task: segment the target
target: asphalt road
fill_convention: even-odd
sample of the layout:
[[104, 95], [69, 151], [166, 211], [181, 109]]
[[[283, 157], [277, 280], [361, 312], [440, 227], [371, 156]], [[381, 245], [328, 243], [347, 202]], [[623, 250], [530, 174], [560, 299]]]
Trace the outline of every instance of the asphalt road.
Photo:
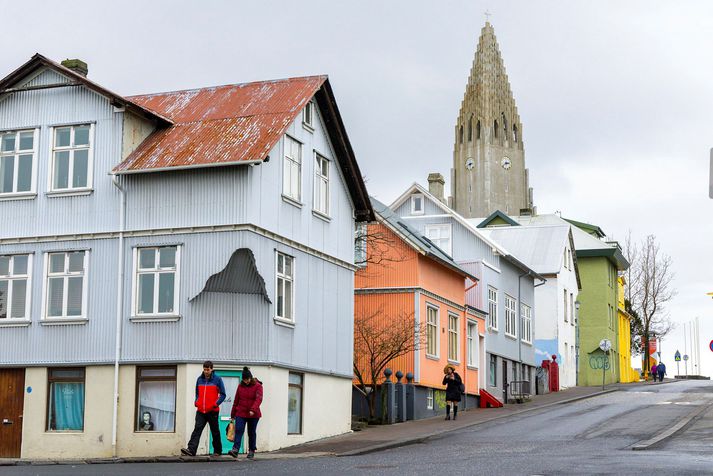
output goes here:
[[[189, 463], [92, 465], [1, 468], [2, 475], [177, 475], [181, 474], [204, 475], [256, 474], [263, 475], [356, 475], [433, 474], [534, 475], [609, 474], [643, 475], [660, 474], [672, 475], [713, 474], [713, 384], [708, 381], [691, 381], [634, 388], [564, 405], [551, 407], [453, 432], [424, 443], [357, 457], [330, 457], [282, 460], [258, 460], [251, 462], [243, 460], [233, 463]], [[696, 410], [708, 405], [712, 406], [672, 438], [646, 451], [632, 451], [631, 447], [638, 442], [648, 439]]]

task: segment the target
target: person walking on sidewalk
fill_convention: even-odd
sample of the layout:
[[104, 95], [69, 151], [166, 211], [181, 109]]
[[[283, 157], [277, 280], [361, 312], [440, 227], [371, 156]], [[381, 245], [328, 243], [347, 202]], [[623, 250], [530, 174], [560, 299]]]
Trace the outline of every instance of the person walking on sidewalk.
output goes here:
[[459, 374], [455, 371], [455, 367], [449, 363], [444, 369], [444, 373], [445, 375], [442, 384], [446, 386], [446, 416], [445, 420], [451, 420], [450, 414], [451, 406], [453, 406], [453, 420], [457, 420], [458, 404], [461, 400], [462, 386], [462, 380]]
[[227, 453], [234, 458], [237, 458], [246, 426], [248, 431], [248, 450], [247, 459], [253, 459], [256, 449], [256, 428], [261, 416], [260, 405], [263, 398], [263, 390], [262, 383], [257, 379], [253, 377], [248, 367], [244, 367], [242, 373], [241, 381], [237, 388], [231, 411], [231, 418], [235, 420], [235, 435], [233, 448]]
[[657, 367], [657, 371], [660, 383], [661, 381], [662, 383], [664, 376], [665, 374], [666, 376], [666, 367], [664, 363], [660, 362]]
[[655, 363], [651, 368], [651, 375], [654, 382], [656, 382], [657, 374], [657, 366]]
[[222, 455], [222, 441], [218, 423], [219, 409], [219, 405], [225, 400], [226, 396], [224, 384], [222, 378], [213, 371], [213, 364], [210, 360], [203, 363], [203, 371], [197, 379], [195, 389], [195, 399], [194, 404], [196, 408], [195, 425], [187, 447], [181, 449], [181, 454], [189, 456], [195, 456], [197, 451], [198, 444], [206, 424], [209, 425], [212, 437], [213, 454], [218, 455]]

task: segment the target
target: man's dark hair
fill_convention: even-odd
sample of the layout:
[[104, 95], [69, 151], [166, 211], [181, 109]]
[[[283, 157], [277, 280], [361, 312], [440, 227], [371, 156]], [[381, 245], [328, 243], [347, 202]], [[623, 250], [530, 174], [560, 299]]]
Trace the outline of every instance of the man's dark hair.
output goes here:
[[212, 361], [205, 361], [203, 364], [203, 368], [208, 368], [213, 369], [214, 366]]

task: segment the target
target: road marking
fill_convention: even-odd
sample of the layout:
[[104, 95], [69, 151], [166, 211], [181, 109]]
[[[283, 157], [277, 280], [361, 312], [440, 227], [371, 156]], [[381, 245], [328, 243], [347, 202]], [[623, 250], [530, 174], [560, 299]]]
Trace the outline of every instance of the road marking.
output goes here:
[[657, 405], [661, 405], [669, 404], [673, 403], [669, 401], [664, 401], [662, 402], [658, 402]]

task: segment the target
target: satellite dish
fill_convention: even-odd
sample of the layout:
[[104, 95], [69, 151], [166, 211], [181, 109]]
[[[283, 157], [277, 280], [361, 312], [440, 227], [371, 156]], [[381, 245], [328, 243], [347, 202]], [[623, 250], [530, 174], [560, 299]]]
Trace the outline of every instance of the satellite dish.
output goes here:
[[610, 340], [606, 339], [602, 339], [599, 344], [599, 348], [604, 352], [607, 353], [611, 349], [612, 345]]

